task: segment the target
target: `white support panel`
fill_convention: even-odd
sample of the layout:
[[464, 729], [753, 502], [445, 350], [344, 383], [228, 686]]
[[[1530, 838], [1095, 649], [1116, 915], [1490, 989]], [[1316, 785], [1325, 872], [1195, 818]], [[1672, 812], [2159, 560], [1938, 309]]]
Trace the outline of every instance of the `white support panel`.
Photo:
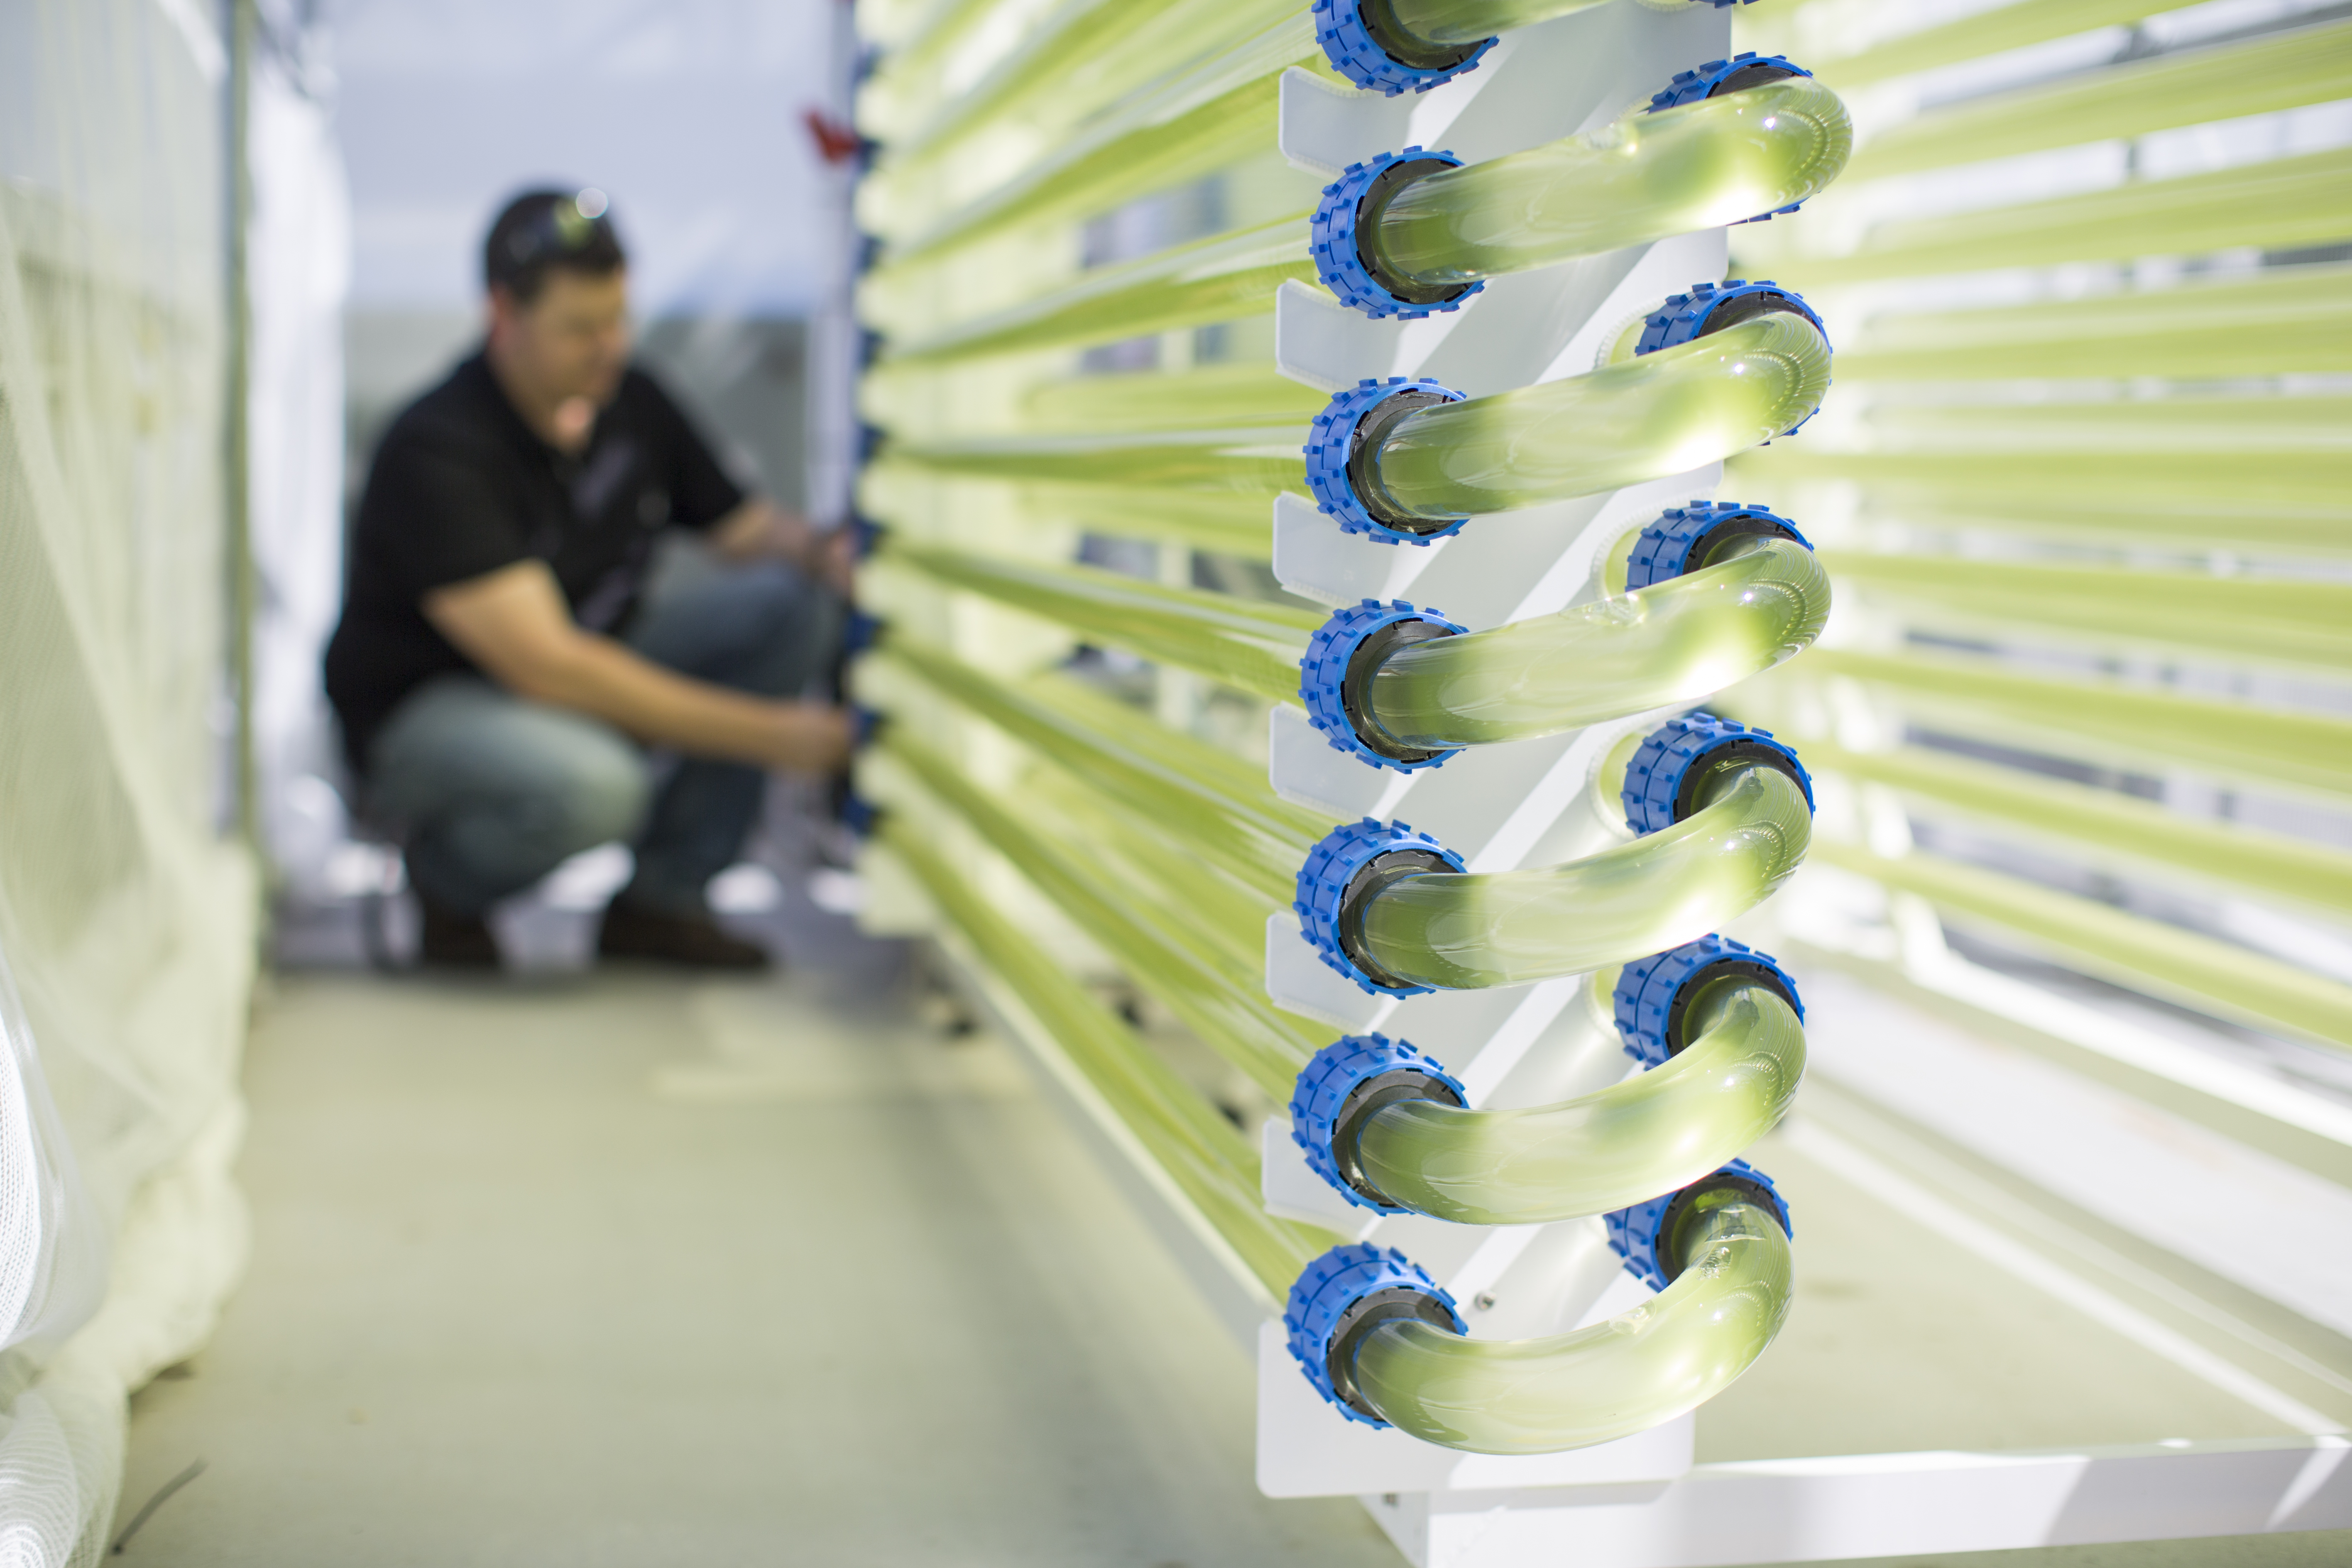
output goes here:
[[1326, 290], [1292, 280], [1282, 284], [1276, 300], [1276, 367], [1286, 377], [1330, 392], [1388, 376], [1430, 376], [1475, 397], [1591, 371], [1604, 345], [1638, 313], [1696, 283], [1718, 281], [1725, 276], [1728, 244], [1718, 228], [1494, 279], [1457, 309], [1408, 322], [1371, 318], [1342, 305]]
[[1911, 1453], [1703, 1465], [1665, 1487], [1614, 1486], [1496, 1493], [1465, 1489], [1417, 1494], [1398, 1488], [1365, 1500], [1367, 1510], [1415, 1566], [1475, 1563], [1485, 1568], [1717, 1568], [1720, 1565], [2012, 1550], [2044, 1546], [2352, 1528], [2352, 1444], [2325, 1437], [2191, 1442], [2033, 1453]]

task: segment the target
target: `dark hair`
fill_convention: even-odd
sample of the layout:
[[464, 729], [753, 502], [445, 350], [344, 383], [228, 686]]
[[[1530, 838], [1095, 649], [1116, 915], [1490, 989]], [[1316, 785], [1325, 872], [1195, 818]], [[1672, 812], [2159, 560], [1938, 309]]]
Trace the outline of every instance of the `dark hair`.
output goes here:
[[543, 289], [549, 271], [559, 268], [595, 277], [606, 277], [627, 264], [604, 193], [590, 187], [576, 192], [532, 191], [512, 199], [495, 220], [484, 246], [485, 287], [506, 287], [520, 304], [530, 304]]

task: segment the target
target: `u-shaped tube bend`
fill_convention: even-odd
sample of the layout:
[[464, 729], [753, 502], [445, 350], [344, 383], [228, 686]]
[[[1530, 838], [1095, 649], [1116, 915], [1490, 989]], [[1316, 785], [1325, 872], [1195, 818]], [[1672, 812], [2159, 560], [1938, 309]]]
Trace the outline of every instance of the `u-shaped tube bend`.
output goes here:
[[1684, 1185], [1721, 1166], [1778, 1124], [1793, 1100], [1806, 1064], [1803, 1028], [1789, 1002], [1766, 984], [1727, 978], [1709, 985], [1689, 1004], [1688, 1045], [1663, 1064], [1595, 1093], [1538, 1109], [1484, 1110], [1411, 1099], [1381, 1106], [1355, 1134], [1353, 1169], [1379, 1196], [1400, 1207], [1461, 1223], [1490, 1226], [1542, 1223], [1612, 1211]]

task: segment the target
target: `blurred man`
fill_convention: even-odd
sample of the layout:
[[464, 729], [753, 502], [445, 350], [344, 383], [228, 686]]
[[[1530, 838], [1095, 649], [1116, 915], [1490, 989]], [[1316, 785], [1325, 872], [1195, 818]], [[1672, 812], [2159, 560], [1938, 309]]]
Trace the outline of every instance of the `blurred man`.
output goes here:
[[[604, 913], [598, 952], [714, 967], [759, 968], [768, 955], [719, 930], [704, 900], [707, 881], [736, 858], [761, 807], [766, 770], [825, 774], [844, 765], [852, 731], [843, 710], [801, 695], [832, 658], [848, 567], [841, 539], [734, 485], [678, 408], [631, 360], [625, 256], [599, 192], [523, 195], [499, 215], [485, 245], [489, 324], [483, 348], [398, 416], [377, 451], [352, 541], [346, 609], [326, 656], [326, 682], [370, 810], [398, 828], [423, 910], [423, 958], [433, 964], [495, 968], [500, 958], [484, 912], [582, 849], [619, 839], [634, 846], [636, 873]], [[731, 570], [656, 604], [639, 603], [656, 536], [673, 525], [698, 532]], [[677, 754], [665, 777], [646, 747]]]

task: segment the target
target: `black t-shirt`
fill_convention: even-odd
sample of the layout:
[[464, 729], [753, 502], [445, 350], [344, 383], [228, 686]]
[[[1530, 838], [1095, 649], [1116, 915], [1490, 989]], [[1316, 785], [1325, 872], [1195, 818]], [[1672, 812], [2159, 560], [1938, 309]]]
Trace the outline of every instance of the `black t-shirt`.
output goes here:
[[549, 563], [580, 625], [603, 633], [618, 630], [634, 606], [657, 532], [669, 524], [706, 530], [745, 500], [677, 407], [648, 375], [632, 368], [578, 456], [562, 454], [529, 429], [478, 353], [395, 419], [375, 456], [352, 539], [344, 611], [325, 658], [326, 685], [355, 766], [362, 766], [378, 729], [399, 701], [428, 678], [476, 668], [425, 618], [420, 605], [428, 593], [534, 557]]

